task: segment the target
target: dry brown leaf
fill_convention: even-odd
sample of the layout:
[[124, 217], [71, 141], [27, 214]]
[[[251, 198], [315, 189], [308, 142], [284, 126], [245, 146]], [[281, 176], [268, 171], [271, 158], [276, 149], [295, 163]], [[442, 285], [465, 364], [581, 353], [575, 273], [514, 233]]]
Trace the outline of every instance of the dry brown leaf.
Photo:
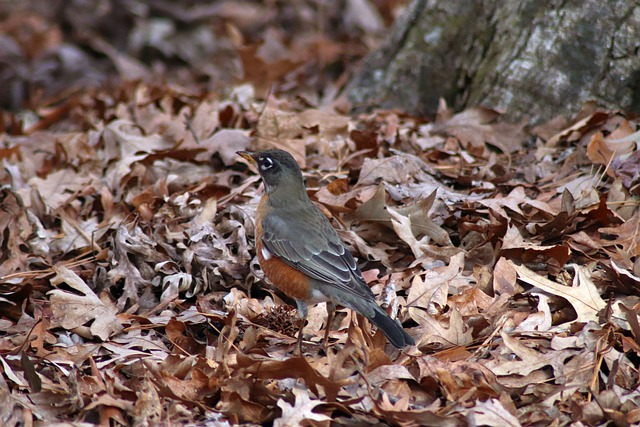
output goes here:
[[294, 113], [280, 110], [267, 104], [267, 105], [260, 115], [256, 128], [257, 138], [257, 149], [261, 150], [274, 148], [278, 148], [290, 152], [302, 169], [306, 168], [306, 155], [305, 142], [302, 137], [305, 131], [300, 122], [298, 115]]
[[340, 135], [346, 135], [347, 133], [350, 122], [349, 118], [342, 115], [319, 110], [305, 110], [298, 115], [301, 126], [307, 129], [311, 129], [317, 126], [320, 137], [330, 140], [336, 138]]
[[604, 138], [602, 132], [596, 132], [587, 146], [587, 156], [595, 163], [601, 164], [607, 167], [607, 172], [610, 176], [615, 177], [614, 169], [610, 167], [614, 161], [619, 164], [633, 152], [637, 150], [640, 142], [640, 132], [635, 132], [635, 128], [630, 122], [625, 120], [608, 137]]
[[29, 180], [30, 188], [25, 187], [19, 191], [24, 200], [29, 201], [31, 191], [36, 191], [43, 199], [49, 211], [55, 210], [65, 205], [73, 199], [73, 195], [93, 185], [97, 186], [98, 182], [92, 177], [83, 174], [79, 174], [71, 170], [64, 169], [51, 173], [44, 178], [34, 177]]
[[421, 309], [409, 307], [409, 315], [419, 326], [419, 332], [420, 339], [416, 340], [419, 347], [431, 343], [439, 344], [444, 348], [448, 348], [458, 346], [465, 346], [471, 343], [473, 339], [472, 335], [472, 331], [465, 322], [458, 310], [454, 308], [450, 311], [449, 323], [448, 327], [443, 326], [440, 322]]
[[64, 283], [80, 293], [80, 295], [57, 289], [49, 291], [53, 316], [51, 320], [53, 326], [60, 326], [68, 330], [73, 331], [91, 322], [88, 330], [91, 335], [96, 336], [105, 341], [110, 337], [122, 331], [123, 327], [116, 316], [118, 310], [105, 294], [101, 300], [76, 273], [63, 266], [52, 267], [57, 274], [51, 280], [53, 287]]
[[537, 312], [530, 314], [527, 318], [517, 325], [515, 330], [520, 331], [542, 331], [540, 332], [549, 331], [552, 327], [552, 316], [548, 301], [548, 296], [544, 294], [532, 292], [532, 294], [538, 298]]
[[523, 187], [516, 187], [510, 192], [508, 196], [502, 196], [486, 199], [478, 200], [478, 203], [490, 208], [499, 213], [506, 218], [511, 217], [503, 208], [508, 208], [517, 213], [524, 216], [521, 206], [527, 205], [548, 213], [554, 215], [558, 213], [555, 210], [545, 202], [532, 199], [525, 194]]
[[508, 354], [502, 354], [501, 357], [492, 359], [483, 364], [493, 372], [496, 376], [525, 376], [546, 366], [552, 366], [556, 375], [561, 377], [565, 372], [565, 366], [567, 359], [573, 357], [578, 353], [577, 350], [569, 349], [557, 351], [550, 351], [544, 352], [534, 348], [529, 347], [523, 340], [518, 340], [507, 333], [503, 331], [499, 334], [504, 342], [504, 349], [498, 349], [502, 352], [508, 352]]
[[405, 153], [398, 153], [393, 156], [381, 159], [375, 159], [365, 158], [358, 180], [357, 186], [376, 185], [381, 181], [387, 184], [407, 184], [414, 181], [423, 182], [433, 182], [435, 187], [440, 186], [438, 182], [428, 174], [434, 174], [432, 168], [419, 158], [417, 156]]
[[[356, 209], [355, 215], [358, 220], [379, 223], [394, 229], [400, 238], [409, 245], [417, 258], [421, 256], [420, 244], [428, 244], [427, 236], [440, 245], [451, 245], [448, 233], [432, 221], [428, 215], [436, 196], [435, 191], [425, 198], [411, 205], [392, 208], [386, 204], [386, 193], [383, 185], [379, 184], [375, 194], [368, 200]], [[422, 237], [420, 241], [416, 239]]]
[[500, 427], [498, 426], [520, 427], [521, 425], [516, 416], [509, 412], [501, 403], [498, 399], [491, 399], [481, 402], [479, 402], [467, 412], [467, 418], [472, 425], [478, 425]]
[[[406, 380], [415, 380], [414, 376], [409, 371], [405, 366], [394, 364], [387, 364], [378, 367], [368, 372], [368, 379], [372, 385], [379, 387], [384, 386], [385, 383], [403, 379]], [[407, 383], [401, 382], [399, 382], [405, 384]]]
[[579, 137], [571, 135], [582, 135], [590, 128], [595, 125], [600, 124], [608, 118], [608, 113], [598, 111], [584, 117], [564, 129], [547, 140], [546, 145], [552, 147], [557, 146], [560, 141], [566, 138], [572, 139], [574, 141]]
[[488, 143], [500, 149], [505, 153], [511, 153], [519, 150], [525, 140], [525, 136], [523, 131], [524, 123], [518, 124], [514, 124], [495, 122], [499, 115], [499, 113], [493, 110], [481, 107], [471, 107], [445, 120], [438, 120], [433, 130], [434, 133], [442, 133], [456, 137], [464, 146], [468, 146], [480, 148], [485, 148], [485, 144]]
[[207, 148], [208, 152], [220, 155], [221, 160], [225, 166], [230, 166], [237, 163], [239, 159], [236, 152], [246, 150], [249, 146], [251, 139], [246, 131], [237, 129], [221, 129], [210, 137], [202, 141], [201, 145]]
[[[129, 299], [132, 303], [139, 303], [139, 292], [144, 292], [146, 286], [147, 290], [152, 284], [149, 278], [144, 277], [142, 273], [150, 273], [150, 271], [141, 270], [144, 261], [153, 261], [160, 262], [166, 260], [157, 253], [154, 249], [154, 243], [137, 227], [130, 231], [123, 227], [119, 227], [115, 237], [114, 254], [113, 261], [114, 265], [107, 274], [112, 283], [117, 284], [120, 280], [124, 281], [124, 291], [117, 303], [119, 308], [123, 308]], [[135, 257], [136, 253], [139, 257]], [[144, 260], [140, 256], [144, 256]]]
[[295, 397], [295, 403], [292, 405], [282, 399], [278, 400], [277, 405], [282, 409], [282, 415], [274, 420], [274, 426], [283, 427], [287, 426], [302, 425], [313, 420], [315, 426], [318, 423], [323, 423], [320, 425], [329, 425], [328, 422], [332, 417], [312, 411], [323, 402], [316, 400], [312, 400], [309, 395], [308, 389], [297, 381], [292, 388], [292, 392]]
[[428, 270], [422, 273], [416, 274], [411, 281], [411, 285], [407, 299], [407, 307], [414, 307], [426, 310], [430, 315], [434, 315], [438, 313], [446, 306], [450, 282], [460, 274], [464, 265], [464, 253], [460, 253], [452, 258], [447, 266]]
[[586, 267], [575, 265], [573, 266], [576, 271], [572, 287], [559, 284], [537, 274], [524, 266], [519, 266], [509, 261], [517, 273], [520, 280], [552, 295], [558, 296], [568, 301], [576, 311], [577, 317], [575, 321], [580, 322], [584, 322], [597, 321], [599, 312], [605, 308], [607, 304], [600, 296], [591, 278], [591, 274]]
[[501, 256], [496, 263], [493, 273], [493, 290], [498, 294], [506, 294], [512, 296], [522, 291], [522, 287], [516, 282], [517, 276], [516, 270], [513, 268], [513, 264]]

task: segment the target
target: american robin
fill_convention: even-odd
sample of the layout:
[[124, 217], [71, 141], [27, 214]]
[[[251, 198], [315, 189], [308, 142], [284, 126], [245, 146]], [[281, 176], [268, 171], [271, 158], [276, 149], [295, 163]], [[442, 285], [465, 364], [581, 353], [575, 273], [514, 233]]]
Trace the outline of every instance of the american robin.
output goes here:
[[301, 326], [298, 338], [298, 351], [301, 340], [308, 305], [324, 302], [341, 305], [356, 311], [368, 319], [383, 332], [390, 342], [398, 348], [414, 344], [414, 340], [406, 333], [399, 322], [391, 318], [376, 304], [374, 295], [366, 283], [354, 258], [342, 242], [327, 218], [313, 203], [307, 195], [301, 170], [293, 157], [286, 151], [275, 149], [255, 153], [243, 151], [237, 153], [257, 167], [264, 184], [265, 192], [258, 205], [255, 221], [256, 250], [259, 263], [267, 278], [284, 293], [296, 301], [301, 320]]

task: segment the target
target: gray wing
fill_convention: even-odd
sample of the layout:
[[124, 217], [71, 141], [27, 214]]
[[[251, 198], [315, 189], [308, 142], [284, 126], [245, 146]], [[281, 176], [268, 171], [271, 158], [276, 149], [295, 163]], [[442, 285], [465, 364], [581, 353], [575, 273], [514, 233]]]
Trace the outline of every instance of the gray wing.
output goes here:
[[298, 216], [294, 219], [295, 211], [291, 211], [292, 218], [286, 218], [279, 215], [269, 214], [263, 219], [263, 227], [264, 231], [262, 241], [267, 250], [275, 256], [314, 279], [333, 286], [352, 294], [370, 301], [374, 299], [373, 293], [367, 285], [358, 267], [355, 259], [342, 243], [336, 232], [326, 218], [320, 211], [314, 210], [314, 214], [302, 218]]

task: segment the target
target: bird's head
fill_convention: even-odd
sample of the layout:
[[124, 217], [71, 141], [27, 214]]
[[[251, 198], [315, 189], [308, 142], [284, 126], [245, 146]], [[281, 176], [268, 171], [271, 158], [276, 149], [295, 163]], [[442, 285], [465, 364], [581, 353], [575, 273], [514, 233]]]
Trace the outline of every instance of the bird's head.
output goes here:
[[292, 193], [300, 190], [306, 194], [302, 173], [299, 166], [291, 154], [285, 151], [278, 149], [265, 150], [267, 151], [256, 152], [240, 151], [236, 153], [247, 160], [256, 167], [264, 183], [266, 192], [270, 195], [283, 190], [288, 193]]

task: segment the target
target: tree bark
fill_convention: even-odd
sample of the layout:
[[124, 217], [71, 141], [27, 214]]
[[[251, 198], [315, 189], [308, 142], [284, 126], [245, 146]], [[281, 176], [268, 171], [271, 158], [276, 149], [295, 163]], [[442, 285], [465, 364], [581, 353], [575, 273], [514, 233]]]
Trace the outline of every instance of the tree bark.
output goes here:
[[502, 111], [513, 120], [527, 118], [536, 123], [563, 114], [569, 116], [577, 113], [586, 101], [594, 100], [606, 108], [619, 108], [633, 112], [640, 112], [640, 2], [625, 0], [551, 0], [477, 0], [414, 0], [382, 46], [368, 57], [360, 74], [353, 79], [348, 88], [350, 98], [356, 107], [399, 108], [413, 114], [432, 114], [436, 111], [439, 98], [444, 97], [456, 110], [475, 105], [482, 105]]

